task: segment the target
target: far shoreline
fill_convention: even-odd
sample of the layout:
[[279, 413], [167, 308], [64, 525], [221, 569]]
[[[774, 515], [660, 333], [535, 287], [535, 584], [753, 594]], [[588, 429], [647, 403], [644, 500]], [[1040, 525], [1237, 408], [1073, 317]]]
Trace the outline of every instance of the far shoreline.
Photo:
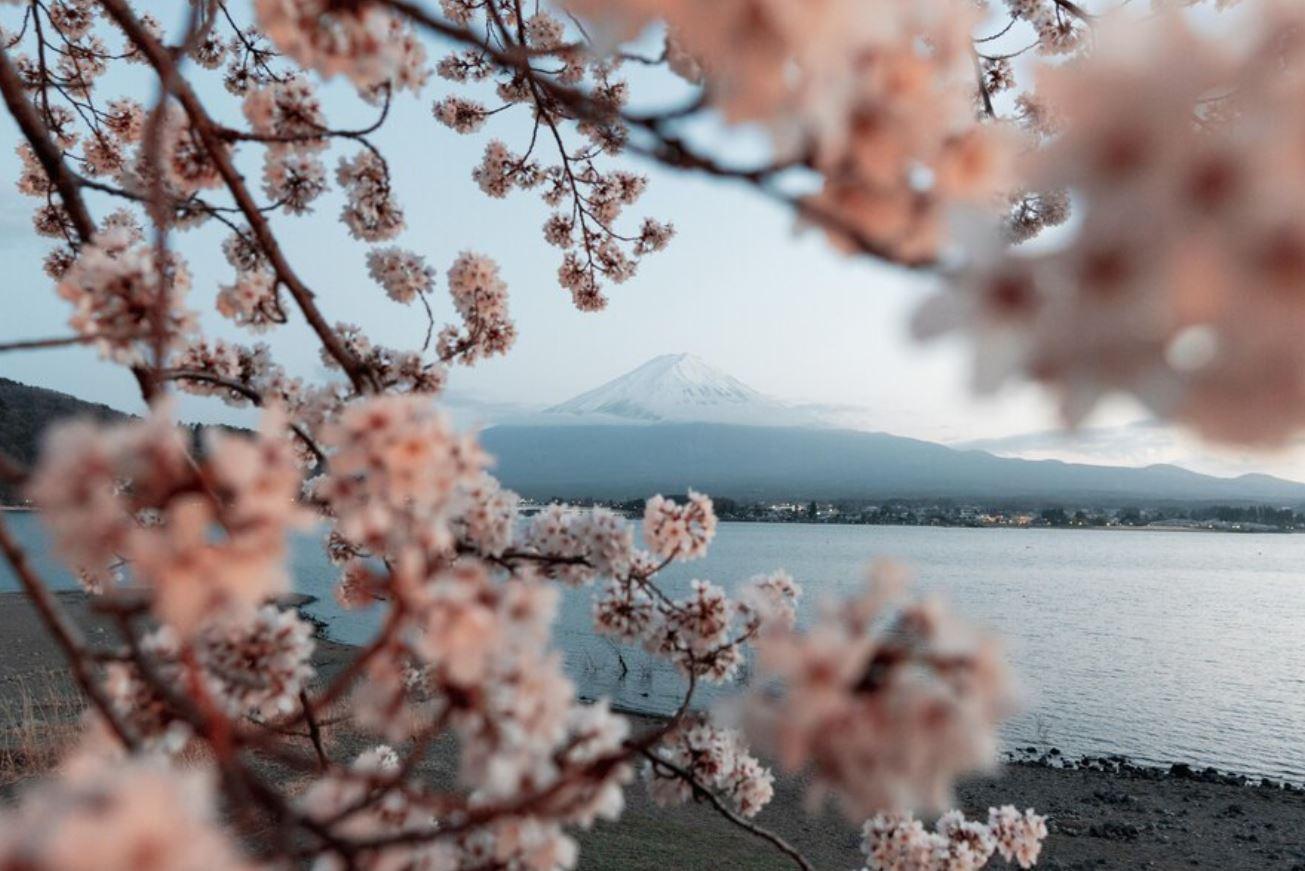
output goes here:
[[[1002, 530], [1037, 531], [1046, 530], [1100, 532], [1172, 532], [1247, 535], [1285, 535], [1298, 534], [1305, 531], [1297, 529], [1224, 529], [1196, 526], [1174, 525], [1148, 525], [1140, 526], [1118, 525], [1097, 526], [1093, 525], [1071, 525], [1061, 526], [1004, 524], [982, 525], [944, 524], [872, 523], [828, 521], [812, 521], [803, 519], [785, 520], [770, 520], [722, 517], [718, 523], [748, 523], [770, 525], [837, 526], [853, 526], [907, 528]], [[34, 506], [0, 505], [0, 513], [39, 513], [39, 509]]]
[[878, 523], [796, 520], [768, 520], [737, 518], [719, 518], [718, 523], [749, 523], [782, 526], [792, 525], [815, 526], [917, 528], [985, 530], [1100, 532], [1183, 532], [1240, 535], [1282, 535], [1299, 534], [1305, 530], [1289, 529], [1223, 529], [1183, 525], [1110, 526], [1074, 525], [1062, 526], [1001, 524], [989, 525], [933, 524]]

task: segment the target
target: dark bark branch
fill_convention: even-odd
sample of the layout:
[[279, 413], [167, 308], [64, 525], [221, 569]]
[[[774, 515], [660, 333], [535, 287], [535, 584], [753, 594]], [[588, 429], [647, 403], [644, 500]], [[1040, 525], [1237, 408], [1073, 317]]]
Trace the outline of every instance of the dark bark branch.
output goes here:
[[330, 760], [324, 749], [320, 727], [308, 697], [306, 691], [300, 691], [299, 698], [308, 730], [308, 734], [323, 772], [330, 767]]

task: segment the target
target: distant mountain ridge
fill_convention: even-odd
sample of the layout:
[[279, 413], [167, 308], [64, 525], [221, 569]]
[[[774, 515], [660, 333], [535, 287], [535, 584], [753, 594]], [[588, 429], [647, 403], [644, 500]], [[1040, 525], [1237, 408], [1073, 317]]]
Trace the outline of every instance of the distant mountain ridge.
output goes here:
[[1222, 479], [1166, 464], [1142, 468], [1001, 457], [980, 449], [955, 449], [934, 443], [846, 427], [824, 407], [788, 403], [769, 397], [692, 354], [658, 356], [629, 372], [534, 416], [501, 421], [483, 432], [482, 441], [498, 459], [498, 473], [506, 485], [533, 497], [633, 498], [656, 490], [681, 492], [688, 485], [742, 499], [945, 498], [1041, 501], [1216, 501], [1266, 503], [1305, 503], [1305, 484], [1261, 474]]
[[1053, 502], [1208, 502], [1305, 504], [1305, 484], [1265, 475], [1218, 478], [1167, 465], [1136, 468], [1005, 458], [979, 451], [960, 451], [938, 444], [885, 434], [823, 428], [749, 426], [709, 423], [664, 423], [656, 425], [495, 426], [481, 433], [481, 442], [497, 461], [495, 472], [506, 485], [532, 498], [577, 497], [628, 499], [654, 492], [682, 492], [687, 486], [738, 499], [909, 499], [932, 498]]
[[[714, 422], [632, 419], [623, 423], [608, 411], [560, 416], [549, 425], [505, 424], [484, 429], [480, 439], [497, 461], [496, 472], [506, 485], [530, 497], [639, 498], [654, 492], [682, 492], [687, 486], [738, 499], [958, 499], [1059, 502], [1209, 502], [1305, 505], [1305, 484], [1261, 474], [1222, 479], [1167, 465], [1135, 468], [1007, 458], [887, 434], [810, 426], [764, 426]], [[127, 419], [130, 415], [65, 394], [0, 378], [0, 450], [29, 465], [36, 460], [42, 433], [55, 422], [75, 415], [107, 421]], [[686, 384], [687, 398], [668, 400], [663, 406], [681, 407], [696, 395], [709, 409], [727, 406], [764, 407], [765, 397], [745, 387], [739, 392], [717, 377], [699, 379], [676, 370], [681, 359], [662, 366], [654, 382]], [[635, 396], [641, 407], [650, 407], [646, 396]], [[0, 489], [0, 497], [12, 499], [15, 494]], [[604, 423], [589, 423], [595, 417], [607, 417]]]

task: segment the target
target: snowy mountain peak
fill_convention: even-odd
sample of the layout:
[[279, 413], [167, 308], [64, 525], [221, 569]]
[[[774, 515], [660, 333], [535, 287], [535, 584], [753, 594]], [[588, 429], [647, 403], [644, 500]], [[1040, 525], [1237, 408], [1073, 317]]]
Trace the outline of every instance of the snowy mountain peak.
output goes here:
[[658, 356], [614, 380], [548, 409], [549, 413], [583, 415], [599, 414], [644, 421], [683, 420], [713, 420], [723, 422], [751, 422], [753, 418], [780, 407], [778, 403], [695, 355], [681, 353]]

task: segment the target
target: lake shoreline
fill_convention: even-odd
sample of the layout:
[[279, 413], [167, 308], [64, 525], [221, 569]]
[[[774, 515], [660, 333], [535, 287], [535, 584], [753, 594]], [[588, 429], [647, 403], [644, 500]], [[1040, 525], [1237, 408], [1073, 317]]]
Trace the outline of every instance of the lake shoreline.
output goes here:
[[[968, 778], [958, 786], [955, 804], [972, 816], [984, 816], [988, 807], [1010, 803], [1048, 815], [1050, 833], [1039, 868], [1073, 871], [1090, 868], [1197, 867], [1236, 869], [1291, 868], [1305, 862], [1305, 788], [1253, 785], [1251, 779], [1223, 772], [1194, 771], [1179, 764], [1168, 769], [1136, 765], [1120, 757], [1063, 758], [1054, 749], [1026, 749], [1008, 755], [992, 774]], [[581, 833], [581, 868], [650, 870], [667, 868], [745, 867], [766, 869], [787, 867], [781, 857], [699, 806], [661, 808], [652, 803], [642, 785], [627, 788], [627, 809], [620, 821]], [[802, 849], [819, 868], [861, 867], [858, 828], [829, 810], [813, 816], [805, 811], [803, 796], [808, 783], [804, 776], [777, 774], [776, 797], [757, 819]], [[66, 673], [59, 650], [45, 633], [38, 616], [19, 592], [0, 594], [0, 630], [9, 640], [7, 656], [0, 658], [0, 717], [15, 713], [14, 694], [37, 681]], [[111, 644], [111, 629], [92, 613], [85, 593], [59, 590], [55, 595], [86, 632], [91, 644]], [[322, 684], [338, 673], [357, 655], [358, 647], [320, 637], [313, 659]], [[456, 769], [456, 752], [449, 742], [439, 742], [419, 774], [430, 783], [447, 783]], [[375, 741], [342, 726], [330, 737], [332, 752], [345, 761]], [[654, 727], [662, 718], [627, 712], [635, 733]], [[0, 788], [0, 795], [10, 798], [22, 777]], [[0, 721], [7, 734], [14, 723]]]

